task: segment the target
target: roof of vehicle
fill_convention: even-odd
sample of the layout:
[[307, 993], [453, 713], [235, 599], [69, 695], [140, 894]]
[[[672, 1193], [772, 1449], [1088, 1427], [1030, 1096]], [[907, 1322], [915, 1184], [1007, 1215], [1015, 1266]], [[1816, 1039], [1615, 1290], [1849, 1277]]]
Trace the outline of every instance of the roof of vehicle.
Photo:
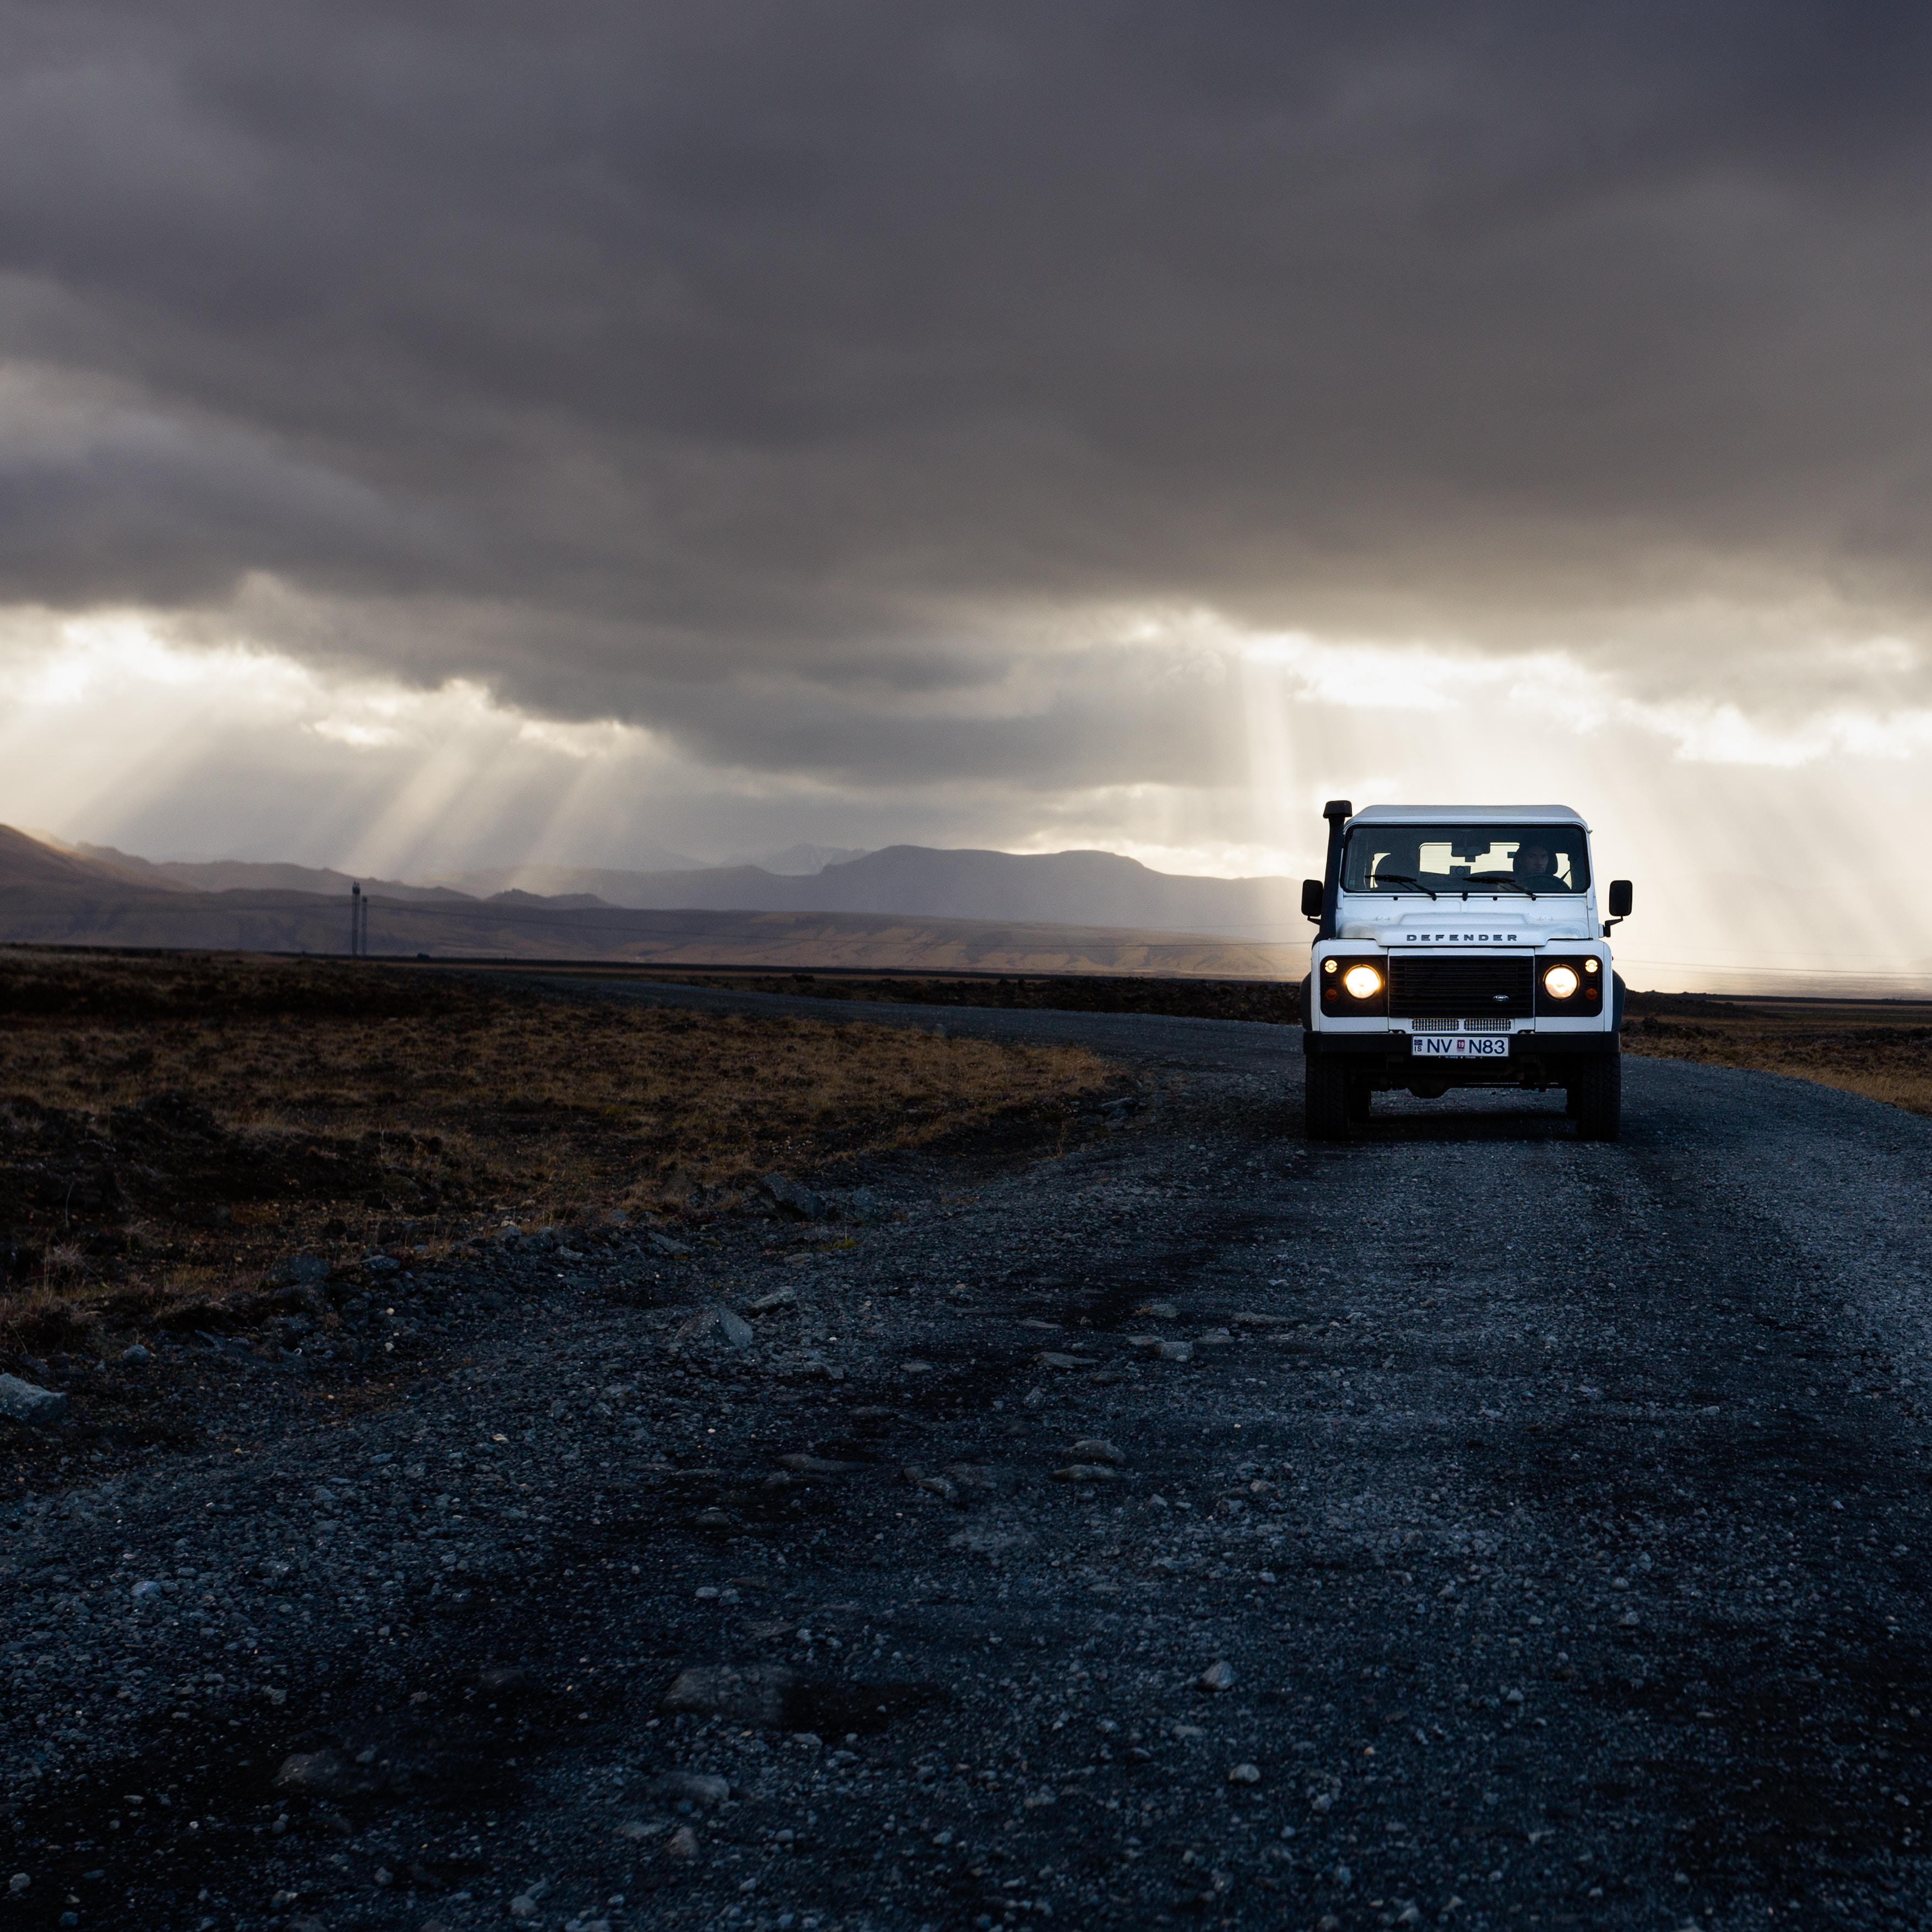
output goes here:
[[1364, 808], [1352, 816], [1348, 824], [1395, 824], [1406, 825], [1493, 824], [1509, 824], [1570, 823], [1589, 829], [1581, 814], [1571, 808], [1560, 805], [1378, 805]]

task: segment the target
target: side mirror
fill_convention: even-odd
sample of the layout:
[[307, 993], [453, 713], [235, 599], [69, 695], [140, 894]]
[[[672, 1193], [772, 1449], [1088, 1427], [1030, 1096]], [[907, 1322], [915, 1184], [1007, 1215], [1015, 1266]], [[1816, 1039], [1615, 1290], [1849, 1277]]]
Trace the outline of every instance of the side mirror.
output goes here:
[[1612, 880], [1610, 884], [1608, 892], [1608, 909], [1610, 917], [1620, 920], [1629, 916], [1632, 910], [1633, 885], [1630, 880]]
[[1310, 878], [1302, 881], [1300, 910], [1304, 916], [1319, 921], [1324, 909], [1324, 888], [1323, 880]]

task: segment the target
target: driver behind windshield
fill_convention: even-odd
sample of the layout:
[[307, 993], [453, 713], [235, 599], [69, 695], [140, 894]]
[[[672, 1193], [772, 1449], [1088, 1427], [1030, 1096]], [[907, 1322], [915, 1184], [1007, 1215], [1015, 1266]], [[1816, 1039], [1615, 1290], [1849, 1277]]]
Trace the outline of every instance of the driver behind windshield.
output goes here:
[[1562, 890], [1562, 882], [1556, 874], [1552, 856], [1547, 847], [1539, 843], [1527, 842], [1518, 848], [1512, 864], [1512, 874], [1517, 881], [1531, 891]]

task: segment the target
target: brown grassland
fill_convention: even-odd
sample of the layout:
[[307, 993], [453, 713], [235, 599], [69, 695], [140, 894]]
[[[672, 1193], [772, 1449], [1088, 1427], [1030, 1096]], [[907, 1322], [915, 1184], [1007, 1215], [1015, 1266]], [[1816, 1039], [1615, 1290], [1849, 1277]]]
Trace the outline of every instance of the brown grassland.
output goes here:
[[1626, 1052], [1771, 1072], [1838, 1088], [1932, 1118], [1932, 1003], [1802, 1001], [1644, 993], [1629, 995], [1622, 1040]]
[[932, 1146], [989, 1130], [1061, 1133], [1082, 1103], [1121, 1083], [1114, 1068], [1084, 1050], [941, 1039], [923, 1030], [779, 1018], [723, 1017], [545, 998], [484, 980], [382, 964], [210, 956], [158, 958], [0, 950], [0, 1351], [56, 1304], [151, 1310], [184, 1298], [200, 1305], [254, 1286], [266, 1263], [296, 1248], [337, 1258], [380, 1244], [426, 1249], [508, 1216], [526, 1226], [600, 1211], [701, 1214], [772, 1169], [822, 1172], [865, 1156]]
[[[790, 1018], [724, 1017], [541, 995], [500, 977], [377, 964], [214, 955], [152, 956], [0, 948], [0, 1354], [80, 1331], [88, 1316], [162, 1321], [252, 1292], [267, 1263], [298, 1249], [342, 1260], [375, 1247], [427, 1251], [507, 1216], [526, 1226], [622, 1209], [632, 1215], [703, 1216], [773, 1168], [838, 1178], [840, 1166], [896, 1150], [970, 1144], [976, 1136], [1063, 1136], [1083, 1106], [1124, 1083], [1120, 1071], [1084, 1050], [941, 1039], [922, 1030]], [[1932, 1117], [1932, 1004], [1799, 1002], [1636, 993], [1628, 1001], [1626, 1051], [1793, 1075]], [[1294, 1022], [1294, 988], [1103, 980], [1086, 1001], [1103, 1010], [1178, 1010]], [[1024, 1006], [1083, 1003], [1058, 981], [946, 980], [780, 982], [787, 990], [866, 1000]]]

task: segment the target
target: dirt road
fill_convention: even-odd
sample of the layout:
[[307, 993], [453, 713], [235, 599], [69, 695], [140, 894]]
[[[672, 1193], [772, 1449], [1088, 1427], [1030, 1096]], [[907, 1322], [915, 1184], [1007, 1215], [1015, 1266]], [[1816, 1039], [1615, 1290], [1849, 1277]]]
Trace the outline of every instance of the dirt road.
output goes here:
[[[1932, 1694], [1926, 1663], [1928, 1124], [1813, 1086], [1664, 1062], [1628, 1061], [1624, 1141], [1579, 1146], [1555, 1096], [1388, 1105], [1356, 1142], [1310, 1149], [1300, 1140], [1298, 1035], [1226, 1023], [926, 1010], [866, 1018], [1096, 1045], [1140, 1070], [1142, 1100], [1052, 1154], [877, 1162], [838, 1221], [721, 1217], [668, 1253], [628, 1228], [490, 1239], [434, 1272], [360, 1274], [321, 1288], [364, 1341], [358, 1367], [306, 1376], [200, 1347], [75, 1380], [59, 1460], [38, 1452], [2, 1509], [0, 1926], [877, 1928], [1169, 1924], [1736, 1927], [1932, 1922], [1922, 1851]], [[83, 1432], [136, 1385], [181, 1426], [138, 1451]]]

